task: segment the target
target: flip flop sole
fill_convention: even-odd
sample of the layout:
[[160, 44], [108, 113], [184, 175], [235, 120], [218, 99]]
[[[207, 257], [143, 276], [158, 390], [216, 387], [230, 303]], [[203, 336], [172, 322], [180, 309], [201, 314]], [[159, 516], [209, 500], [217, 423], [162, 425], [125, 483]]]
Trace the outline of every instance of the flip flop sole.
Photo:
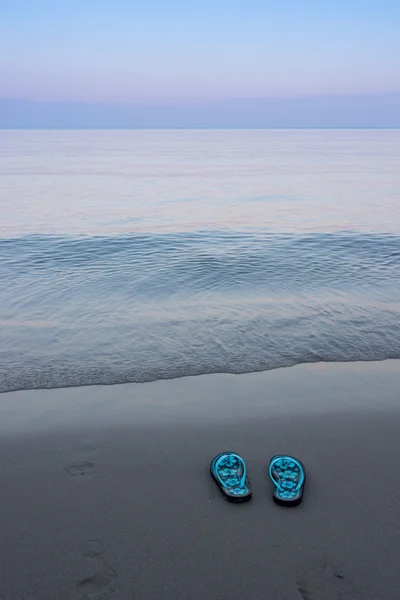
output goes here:
[[248, 481], [246, 466], [244, 461], [238, 454], [231, 452], [224, 452], [215, 457], [212, 461], [210, 467], [210, 471], [213, 478], [220, 490], [226, 500], [237, 503], [244, 502], [250, 500], [252, 496], [249, 480]]
[[269, 473], [271, 480], [274, 485], [274, 493], [273, 495], [275, 502], [283, 506], [292, 506], [297, 505], [302, 501], [306, 476], [306, 471], [304, 465], [299, 459], [286, 455], [277, 455], [271, 458], [269, 469]]

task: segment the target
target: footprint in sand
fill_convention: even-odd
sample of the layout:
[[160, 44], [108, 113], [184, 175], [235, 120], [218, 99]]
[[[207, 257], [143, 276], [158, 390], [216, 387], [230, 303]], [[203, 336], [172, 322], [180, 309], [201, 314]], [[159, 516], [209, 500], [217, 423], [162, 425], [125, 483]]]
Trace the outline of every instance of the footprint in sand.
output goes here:
[[114, 569], [108, 563], [103, 554], [102, 546], [101, 542], [94, 540], [89, 540], [82, 545], [81, 552], [82, 556], [93, 561], [94, 571], [93, 575], [82, 580], [77, 585], [78, 594], [81, 600], [107, 600], [115, 594], [117, 587], [117, 575]]
[[357, 600], [366, 597], [349, 579], [342, 569], [339, 569], [324, 563], [307, 572], [299, 573], [298, 577], [296, 581], [296, 586], [299, 599], [304, 600]]
[[101, 473], [97, 467], [94, 459], [99, 449], [98, 445], [90, 439], [85, 439], [79, 446], [75, 448], [75, 456], [80, 456], [81, 459], [63, 465], [65, 472], [70, 476], [76, 478], [97, 478], [101, 477]]
[[101, 476], [97, 468], [95, 463], [90, 461], [76, 461], [64, 465], [64, 469], [69, 476], [73, 477], [77, 477], [98, 478]]

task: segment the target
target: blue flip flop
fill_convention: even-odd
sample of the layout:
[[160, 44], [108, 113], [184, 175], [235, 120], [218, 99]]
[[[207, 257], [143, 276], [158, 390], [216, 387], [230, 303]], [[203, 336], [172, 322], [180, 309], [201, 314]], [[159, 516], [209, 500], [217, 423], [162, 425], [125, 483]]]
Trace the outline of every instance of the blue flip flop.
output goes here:
[[213, 477], [225, 499], [232, 502], [243, 502], [251, 499], [252, 494], [247, 476], [247, 470], [244, 460], [237, 454], [233, 452], [224, 452], [215, 457], [212, 461], [210, 467], [211, 474]]
[[300, 503], [302, 499], [306, 476], [305, 467], [301, 461], [293, 457], [286, 455], [277, 455], [271, 458], [269, 466], [269, 475], [274, 485], [274, 500], [279, 504], [287, 506], [292, 506]]

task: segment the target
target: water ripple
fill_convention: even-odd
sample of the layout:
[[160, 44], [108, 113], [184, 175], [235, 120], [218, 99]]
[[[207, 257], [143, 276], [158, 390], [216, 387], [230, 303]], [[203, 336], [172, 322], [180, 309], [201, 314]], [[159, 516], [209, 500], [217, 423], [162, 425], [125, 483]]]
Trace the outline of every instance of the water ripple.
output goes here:
[[268, 369], [313, 361], [371, 360], [400, 357], [400, 235], [354, 234], [275, 235], [262, 232], [231, 232], [220, 230], [183, 234], [95, 237], [28, 236], [0, 241], [1, 279], [0, 390], [141, 381], [216, 372], [242, 372]]

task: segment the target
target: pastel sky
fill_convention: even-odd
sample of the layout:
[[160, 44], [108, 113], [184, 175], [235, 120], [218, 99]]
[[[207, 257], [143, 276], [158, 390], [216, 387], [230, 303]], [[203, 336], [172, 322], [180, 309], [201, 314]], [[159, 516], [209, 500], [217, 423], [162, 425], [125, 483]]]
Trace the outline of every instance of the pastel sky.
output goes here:
[[400, 0], [130, 0], [0, 0], [0, 99], [8, 98], [43, 101], [59, 101], [164, 103], [203, 102], [348, 95], [395, 94], [400, 92]]

